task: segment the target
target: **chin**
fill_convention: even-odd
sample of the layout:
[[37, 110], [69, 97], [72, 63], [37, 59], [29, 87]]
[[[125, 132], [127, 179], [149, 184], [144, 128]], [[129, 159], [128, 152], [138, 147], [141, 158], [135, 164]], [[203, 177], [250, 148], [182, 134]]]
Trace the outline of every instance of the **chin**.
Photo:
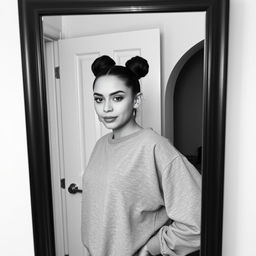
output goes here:
[[116, 129], [118, 126], [115, 124], [109, 123], [105, 123], [104, 121], [103, 125], [104, 123], [105, 128], [110, 129]]

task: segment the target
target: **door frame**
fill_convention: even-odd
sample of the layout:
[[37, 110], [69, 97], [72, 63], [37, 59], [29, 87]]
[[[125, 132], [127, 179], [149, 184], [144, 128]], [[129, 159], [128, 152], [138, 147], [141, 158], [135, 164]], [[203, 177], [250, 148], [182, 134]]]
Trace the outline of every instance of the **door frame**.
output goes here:
[[56, 78], [55, 71], [55, 67], [59, 66], [58, 48], [57, 37], [51, 38], [46, 35], [46, 41], [44, 46], [46, 78], [46, 92], [48, 101], [47, 101], [49, 132], [49, 150], [51, 162], [50, 161], [51, 169], [51, 182], [53, 206], [53, 215], [54, 229], [58, 232], [54, 232], [56, 255], [68, 255], [68, 251], [67, 226], [66, 222], [67, 216], [66, 210], [65, 190], [62, 188], [65, 184], [63, 149], [62, 130], [62, 123], [60, 101], [60, 80]]
[[203, 150], [202, 201], [201, 238], [201, 256], [222, 256], [222, 229], [223, 207], [224, 172], [225, 134], [226, 101], [227, 67], [228, 38], [229, 0], [133, 0], [53, 0], [49, 1], [39, 0], [18, 0], [22, 60], [27, 136], [29, 168], [32, 214], [34, 237], [34, 248], [36, 256], [51, 256], [55, 255], [52, 195], [51, 182], [48, 122], [43, 56], [43, 46], [42, 15], [98, 14], [133, 13], [206, 11], [206, 32], [204, 62], [204, 84], [203, 125]]

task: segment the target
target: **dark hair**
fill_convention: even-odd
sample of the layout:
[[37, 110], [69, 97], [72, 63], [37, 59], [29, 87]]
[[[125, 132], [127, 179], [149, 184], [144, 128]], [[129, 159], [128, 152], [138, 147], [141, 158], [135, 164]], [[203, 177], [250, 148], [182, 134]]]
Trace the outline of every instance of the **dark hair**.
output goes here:
[[136, 56], [127, 61], [124, 66], [119, 65], [115, 65], [115, 61], [110, 57], [106, 55], [103, 55], [103, 56], [96, 58], [91, 67], [92, 71], [95, 75], [95, 79], [93, 85], [93, 89], [95, 84], [95, 83], [99, 77], [106, 75], [112, 75], [117, 77], [123, 80], [128, 87], [132, 88], [132, 91], [134, 95], [139, 92], [140, 92], [140, 85], [139, 80], [140, 78], [145, 76], [148, 72], [149, 66], [147, 61], [143, 58], [139, 56]]

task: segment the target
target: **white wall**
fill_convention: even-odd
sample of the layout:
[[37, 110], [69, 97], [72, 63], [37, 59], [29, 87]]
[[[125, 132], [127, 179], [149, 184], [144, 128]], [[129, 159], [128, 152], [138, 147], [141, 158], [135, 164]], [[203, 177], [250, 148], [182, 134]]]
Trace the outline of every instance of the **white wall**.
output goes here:
[[227, 124], [226, 147], [225, 193], [224, 200], [224, 225], [223, 256], [242, 256], [240, 255], [252, 256], [256, 256], [256, 237], [255, 233], [256, 227], [256, 126], [256, 49], [256, 32], [255, 28], [256, 22], [256, 0], [231, 0], [230, 17], [229, 56], [228, 81], [227, 106]]
[[42, 21], [43, 19], [44, 26], [45, 24], [57, 30], [61, 31], [62, 29], [62, 20], [61, 16], [43, 16]]
[[54, 40], [58, 40], [61, 38], [62, 24], [62, 17], [60, 16], [44, 16], [42, 17], [43, 27], [43, 32], [45, 39], [49, 38], [51, 42], [54, 38]]
[[[256, 60], [256, 33], [255, 29], [256, 19], [255, 13], [256, 9], [256, 2], [252, 0], [231, 0], [229, 58], [228, 90], [227, 109], [226, 163], [223, 251], [223, 256], [256, 256], [255, 240], [256, 220], [256, 183], [255, 151], [256, 137], [256, 117], [255, 113], [256, 105], [256, 78], [255, 74]], [[28, 176], [27, 155], [23, 97], [19, 40], [17, 2], [16, 0], [10, 0], [2, 3], [1, 8], [5, 11], [1, 13], [0, 20], [1, 35], [0, 46], [1, 55], [0, 62], [1, 73], [0, 78], [0, 108], [1, 124], [0, 128], [1, 154], [0, 178], [1, 182], [0, 191], [1, 202], [0, 221], [0, 246], [2, 255], [15, 256], [21, 255], [32, 256], [33, 252]]]
[[12, 256], [24, 255], [28, 256], [33, 255], [33, 243], [31, 213], [27, 155], [25, 125], [25, 119], [21, 65], [17, 2], [16, 0], [10, 0], [1, 2], [0, 29], [1, 33], [0, 48], [0, 69], [1, 73], [0, 78], [0, 115], [1, 119], [0, 132], [0, 200], [0, 243], [1, 255]]

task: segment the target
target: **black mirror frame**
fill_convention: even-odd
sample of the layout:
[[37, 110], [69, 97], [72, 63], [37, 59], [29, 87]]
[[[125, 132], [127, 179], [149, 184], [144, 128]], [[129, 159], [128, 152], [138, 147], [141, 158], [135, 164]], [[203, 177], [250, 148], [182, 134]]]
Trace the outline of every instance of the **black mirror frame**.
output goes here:
[[29, 166], [30, 184], [35, 256], [55, 256], [53, 216], [49, 146], [46, 93], [43, 63], [42, 16], [46, 15], [99, 14], [173, 12], [206, 11], [206, 24], [204, 79], [203, 128], [203, 170], [201, 240], [201, 256], [220, 256], [222, 252], [222, 229], [223, 207], [224, 172], [225, 128], [227, 68], [228, 34], [229, 6], [229, 0], [111, 0], [53, 0], [49, 1], [43, 0], [18, 0], [22, 59], [27, 135]]

